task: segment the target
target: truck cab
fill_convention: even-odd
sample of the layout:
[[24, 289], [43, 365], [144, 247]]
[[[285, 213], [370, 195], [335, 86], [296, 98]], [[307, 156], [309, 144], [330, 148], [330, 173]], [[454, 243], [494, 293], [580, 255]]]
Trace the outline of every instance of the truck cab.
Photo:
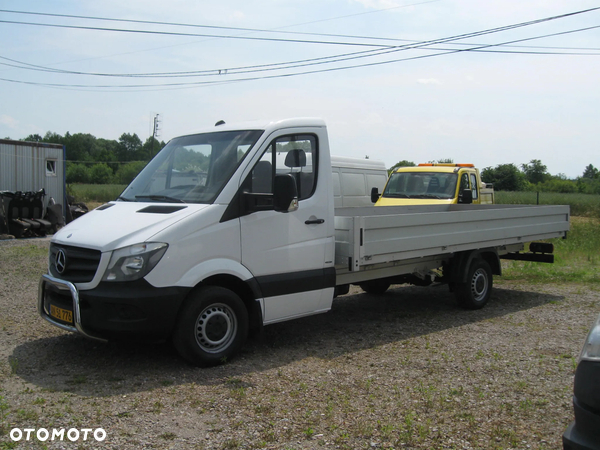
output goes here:
[[427, 163], [412, 167], [400, 167], [392, 172], [382, 193], [377, 199], [375, 193], [372, 200], [376, 200], [376, 206], [388, 206], [434, 204], [455, 204], [459, 203], [488, 204], [494, 203], [493, 187], [481, 181], [479, 170], [472, 164], [434, 163]]

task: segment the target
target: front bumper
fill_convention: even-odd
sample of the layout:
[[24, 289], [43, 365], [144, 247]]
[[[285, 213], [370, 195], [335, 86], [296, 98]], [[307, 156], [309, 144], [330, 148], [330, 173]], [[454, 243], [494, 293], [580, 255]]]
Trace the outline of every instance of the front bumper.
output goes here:
[[[132, 282], [110, 283], [105, 282], [90, 290], [80, 291], [73, 283], [44, 274], [39, 282], [38, 301], [38, 311], [40, 316], [52, 324], [64, 330], [78, 333], [89, 338], [103, 340], [126, 338], [134, 338], [160, 340], [168, 338], [173, 330], [179, 309], [190, 289], [177, 287], [161, 288], [153, 287], [143, 279]], [[50, 312], [60, 309], [64, 314], [60, 316]]]

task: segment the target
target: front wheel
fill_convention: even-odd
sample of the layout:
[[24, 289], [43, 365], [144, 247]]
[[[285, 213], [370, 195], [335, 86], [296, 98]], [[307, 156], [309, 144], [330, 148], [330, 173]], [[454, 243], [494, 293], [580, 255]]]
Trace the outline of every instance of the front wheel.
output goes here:
[[180, 313], [173, 336], [174, 346], [182, 357], [194, 365], [206, 367], [226, 362], [243, 346], [248, 334], [248, 312], [243, 302], [238, 295], [227, 289], [216, 286], [207, 286], [191, 293]]
[[459, 305], [469, 309], [479, 309], [484, 307], [489, 300], [491, 294], [493, 283], [492, 271], [489, 264], [484, 259], [475, 259], [471, 264], [467, 273], [466, 282], [455, 283], [454, 290]]

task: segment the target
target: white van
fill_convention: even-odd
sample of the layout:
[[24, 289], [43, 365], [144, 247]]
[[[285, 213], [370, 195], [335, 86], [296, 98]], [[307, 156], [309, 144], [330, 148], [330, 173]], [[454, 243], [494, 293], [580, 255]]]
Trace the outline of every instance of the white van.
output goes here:
[[334, 208], [351, 207], [374, 206], [371, 197], [371, 191], [374, 186], [381, 192], [387, 181], [388, 175], [384, 162], [366, 159], [335, 156], [331, 155], [332, 173], [332, 179], [334, 198]]

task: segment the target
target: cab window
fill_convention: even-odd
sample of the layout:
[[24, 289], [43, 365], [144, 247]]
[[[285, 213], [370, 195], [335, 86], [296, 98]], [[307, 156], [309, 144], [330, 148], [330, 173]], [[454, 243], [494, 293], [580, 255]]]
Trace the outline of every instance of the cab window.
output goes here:
[[470, 189], [469, 182], [469, 175], [468, 173], [464, 173], [461, 175], [460, 182], [459, 191], [459, 195], [461, 195], [463, 190], [468, 189]]
[[475, 200], [478, 198], [478, 194], [479, 186], [478, 186], [476, 174], [472, 173], [470, 174], [471, 182], [471, 187], [473, 194], [473, 200]]
[[254, 167], [250, 176], [249, 193], [273, 193], [273, 180], [275, 175], [290, 174], [294, 177], [298, 191], [299, 200], [307, 199], [313, 194], [316, 184], [317, 138], [313, 135], [290, 135], [277, 138], [270, 143], [260, 160]]

